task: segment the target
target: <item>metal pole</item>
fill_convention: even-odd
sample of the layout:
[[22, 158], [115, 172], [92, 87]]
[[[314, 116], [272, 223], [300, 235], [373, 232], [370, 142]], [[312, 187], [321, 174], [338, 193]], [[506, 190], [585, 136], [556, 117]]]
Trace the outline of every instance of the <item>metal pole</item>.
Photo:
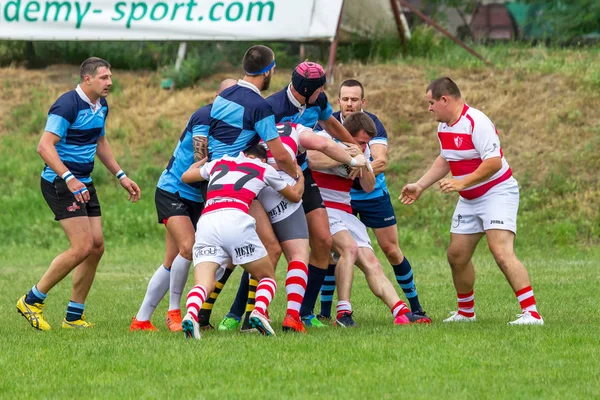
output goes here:
[[343, 12], [345, 0], [342, 0], [342, 4], [338, 21], [335, 35], [334, 39], [330, 45], [329, 54], [326, 73], [326, 80], [328, 84], [333, 84], [333, 73], [336, 57], [339, 33]]
[[398, 31], [399, 35], [401, 39], [402, 50], [404, 55], [408, 54], [407, 53], [407, 39], [405, 33], [403, 22], [400, 16], [400, 8], [396, 0], [390, 0], [390, 2], [393, 12]]
[[488, 61], [482, 56], [470, 47], [450, 33], [427, 16], [421, 13], [419, 10], [403, 0], [399, 0], [401, 5], [407, 8], [414, 13], [419, 17], [426, 23], [432, 26], [446, 36], [463, 48], [468, 52], [485, 63], [486, 65], [494, 67], [492, 63]]

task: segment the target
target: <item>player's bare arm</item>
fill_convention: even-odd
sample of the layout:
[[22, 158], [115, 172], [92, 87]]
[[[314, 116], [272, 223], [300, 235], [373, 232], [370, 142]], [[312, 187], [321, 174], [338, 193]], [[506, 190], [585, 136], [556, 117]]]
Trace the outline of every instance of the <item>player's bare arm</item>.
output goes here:
[[282, 140], [278, 137], [273, 139], [266, 142], [266, 143], [274, 158], [277, 163], [278, 167], [292, 177], [295, 178], [297, 177], [297, 172], [295, 160], [291, 156], [287, 151], [283, 145]]
[[[324, 154], [319, 151], [312, 150], [308, 150], [307, 153], [308, 164], [310, 169], [315, 170], [323, 170], [333, 168], [343, 164], [342, 162], [336, 161]], [[338, 147], [343, 150], [339, 145]]]
[[370, 146], [371, 153], [373, 160], [371, 166], [375, 175], [385, 172], [387, 165], [387, 146], [383, 144], [374, 144]]
[[[103, 136], [98, 139], [96, 153], [101, 162], [102, 162], [113, 175], [116, 175], [121, 169], [114, 156], [111, 148], [106, 136]], [[139, 187], [135, 182], [124, 175], [124, 176], [118, 179], [121, 185], [129, 194], [128, 199], [132, 202], [138, 201], [141, 197], [141, 191]]]
[[450, 172], [450, 167], [448, 162], [442, 157], [438, 156], [430, 168], [416, 183], [412, 183], [405, 185], [399, 198], [402, 204], [409, 205], [415, 202], [419, 198], [423, 191], [430, 187], [430, 186], [444, 177]]
[[288, 185], [279, 192], [284, 197], [291, 202], [296, 203], [300, 202], [302, 198], [304, 191], [304, 177], [300, 170], [298, 182], [292, 186]]
[[[352, 165], [356, 163], [354, 166], [359, 167], [366, 165], [366, 160], [364, 155], [360, 154], [354, 157], [348, 152], [332, 140], [317, 135], [311, 130], [301, 131], [299, 136], [300, 140], [300, 145], [306, 149], [321, 152], [333, 160], [341, 164], [345, 164]], [[356, 160], [353, 162], [353, 158]]]
[[[60, 140], [60, 137], [50, 132], [45, 131], [41, 138], [37, 148], [37, 152], [48, 166], [58, 175], [61, 176], [69, 170], [60, 159], [55, 147]], [[85, 189], [82, 193], [81, 190], [86, 188], [85, 184], [75, 178], [73, 178], [66, 182], [68, 188], [73, 193], [75, 198], [78, 202], [85, 203], [89, 201], [90, 197], [89, 192]]]
[[206, 163], [207, 159], [206, 157], [201, 160], [194, 163], [190, 166], [186, 172], [184, 172], [181, 178], [183, 182], [188, 184], [196, 182], [205, 181], [204, 177], [202, 176], [200, 171], [202, 166]]
[[319, 123], [327, 133], [328, 133], [333, 137], [343, 142], [345, 142], [357, 144], [356, 140], [352, 137], [345, 127], [334, 117], [330, 115], [330, 118], [324, 121], [319, 121]]
[[369, 164], [366, 166], [360, 168], [361, 175], [360, 173], [359, 177], [359, 181], [361, 186], [365, 192], [372, 192], [375, 187], [376, 178], [372, 168]]
[[195, 136], [193, 138], [194, 160], [196, 162], [201, 160], [207, 157], [208, 153], [208, 138], [204, 136]]
[[490, 178], [502, 168], [502, 161], [501, 157], [493, 157], [484, 160], [478, 168], [472, 173], [459, 180], [450, 178], [441, 180], [440, 185], [441, 191], [444, 193], [458, 192], [485, 181]]

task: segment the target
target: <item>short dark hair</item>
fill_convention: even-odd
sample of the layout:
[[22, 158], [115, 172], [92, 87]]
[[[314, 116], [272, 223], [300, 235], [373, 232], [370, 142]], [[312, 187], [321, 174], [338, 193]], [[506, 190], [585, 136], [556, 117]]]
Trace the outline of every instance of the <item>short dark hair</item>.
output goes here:
[[105, 67], [110, 69], [111, 65], [105, 60], [97, 57], [90, 57], [84, 61], [81, 65], [80, 70], [80, 77], [82, 81], [85, 75], [89, 75], [94, 77], [99, 67]]
[[262, 160], [266, 160], [268, 157], [266, 148], [261, 144], [256, 144], [254, 145], [249, 147], [244, 150], [243, 153], [248, 156], [253, 156]]
[[348, 79], [343, 82], [340, 86], [339, 93], [339, 97], [341, 97], [341, 88], [344, 87], [360, 87], [361, 89], [361, 99], [364, 98], [364, 87], [360, 81], [353, 79]]
[[430, 83], [426, 90], [426, 93], [430, 91], [432, 92], [432, 99], [439, 100], [443, 96], [450, 96], [456, 98], [461, 98], [461, 93], [458, 87], [454, 81], [448, 77], [442, 77], [437, 79], [436, 79]]
[[348, 117], [344, 118], [344, 122], [343, 125], [347, 130], [353, 137], [357, 135], [362, 129], [371, 137], [375, 137], [377, 133], [377, 129], [373, 121], [370, 116], [363, 112], [359, 111], [351, 114]]
[[247, 75], [257, 75], [268, 72], [268, 71], [261, 72], [270, 65], [274, 60], [274, 52], [269, 47], [261, 45], [256, 45], [249, 48], [246, 52], [243, 59], [243, 66], [244, 70]]

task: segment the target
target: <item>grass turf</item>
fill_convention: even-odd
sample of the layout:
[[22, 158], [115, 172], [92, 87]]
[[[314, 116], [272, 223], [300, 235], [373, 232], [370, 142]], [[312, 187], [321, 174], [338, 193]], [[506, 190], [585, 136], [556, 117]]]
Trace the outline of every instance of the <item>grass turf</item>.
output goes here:
[[[476, 287], [477, 322], [472, 324], [445, 324], [441, 322], [448, 311], [455, 309], [455, 295], [442, 252], [434, 254], [423, 251], [411, 254], [421, 301], [435, 322], [430, 326], [394, 327], [388, 309], [370, 293], [363, 277], [357, 274], [353, 294], [355, 317], [361, 327], [353, 330], [330, 328], [310, 331], [309, 335], [284, 334], [280, 328], [285, 306], [284, 267], [280, 264], [278, 271], [279, 289], [270, 312], [278, 336], [273, 338], [229, 332], [209, 332], [199, 341], [184, 340], [183, 334], [171, 334], [164, 325], [167, 302], [162, 302], [152, 319], [160, 332], [128, 332], [129, 323], [143, 297], [148, 279], [163, 256], [157, 242], [156, 246], [140, 245], [114, 248], [106, 254], [87, 302], [86, 316], [97, 325], [93, 330], [77, 331], [59, 329], [71, 291], [68, 279], [57, 286], [48, 297], [46, 314], [54, 329], [49, 332], [36, 331], [17, 313], [13, 303], [40, 277], [54, 253], [44, 251], [34, 256], [35, 265], [24, 260], [0, 269], [2, 349], [0, 356], [0, 396], [4, 398], [63, 398], [84, 395], [93, 398], [241, 398], [302, 398], [313, 395], [344, 398], [397, 398], [401, 396], [463, 398], [588, 398], [600, 396], [598, 330], [600, 317], [596, 295], [597, 269], [600, 253], [592, 251], [565, 257], [525, 256], [524, 260], [533, 278], [533, 287], [546, 323], [545, 327], [515, 327], [505, 325], [520, 310], [514, 295], [482, 243], [476, 257], [478, 280]], [[215, 306], [213, 324], [223, 317], [233, 298], [240, 275], [236, 270]], [[390, 266], [384, 263], [388, 277], [393, 278]], [[19, 250], [14, 248], [6, 252], [10, 256]]]

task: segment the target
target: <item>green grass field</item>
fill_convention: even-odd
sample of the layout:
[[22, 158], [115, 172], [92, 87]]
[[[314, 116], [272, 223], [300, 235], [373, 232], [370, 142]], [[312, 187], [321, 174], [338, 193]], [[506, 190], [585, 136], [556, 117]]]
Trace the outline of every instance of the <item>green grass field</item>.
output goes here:
[[[183, 334], [171, 334], [164, 325], [167, 302], [160, 305], [153, 319], [160, 332], [128, 332], [130, 321], [141, 301], [150, 274], [161, 261], [160, 245], [112, 246], [107, 243], [107, 252], [88, 300], [86, 314], [97, 326], [89, 331], [61, 330], [60, 325], [70, 294], [70, 281], [62, 282], [48, 297], [46, 315], [55, 329], [49, 332], [34, 331], [16, 311], [14, 303], [39, 277], [54, 254], [48, 250], [18, 258], [10, 265], [3, 254], [0, 274], [2, 351], [0, 355], [0, 398], [260, 398], [304, 398], [315, 395], [324, 398], [561, 398], [592, 398], [600, 396], [598, 331], [600, 327], [597, 291], [599, 252], [521, 254], [532, 276], [535, 293], [546, 323], [545, 327], [515, 327], [505, 325], [519, 310], [515, 297], [482, 243], [476, 258], [478, 281], [476, 288], [477, 323], [449, 325], [441, 322], [448, 311], [455, 309], [455, 297], [442, 249], [437, 252], [421, 251], [411, 254], [421, 300], [435, 322], [430, 326], [393, 327], [388, 309], [370, 294], [363, 278], [357, 275], [353, 292], [356, 320], [362, 325], [353, 331], [331, 328], [310, 331], [309, 335], [284, 334], [280, 328], [285, 305], [285, 291], [279, 291], [271, 308], [271, 314], [278, 336], [271, 338], [237, 333], [209, 332], [199, 341], [184, 340]], [[215, 307], [213, 323], [222, 318], [233, 298], [239, 274], [236, 270]], [[282, 287], [285, 274], [280, 264], [277, 283]], [[388, 276], [392, 278], [391, 268], [386, 265]]]
[[[158, 73], [113, 71], [116, 82], [108, 99], [111, 109], [106, 133], [124, 170], [142, 186], [142, 201], [128, 205], [125, 192], [99, 162], [93, 174], [102, 205], [106, 251], [86, 305], [86, 315], [97, 327], [86, 332], [59, 329], [71, 291], [68, 278], [50, 292], [45, 313], [55, 330], [38, 333], [16, 312], [15, 303], [41, 276], [51, 261], [68, 243], [39, 192], [39, 178], [43, 162], [34, 151], [45, 124], [47, 110], [57, 96], [73, 87], [78, 70], [64, 66], [35, 71], [3, 67], [0, 87], [0, 294], [0, 398], [309, 398], [510, 398], [600, 398], [600, 313], [597, 284], [600, 277], [600, 187], [598, 178], [600, 143], [600, 99], [599, 50], [496, 47], [485, 54], [499, 67], [491, 71], [456, 50], [438, 58], [416, 58], [375, 65], [347, 64], [336, 69], [336, 83], [349, 76], [360, 78], [367, 88], [367, 109], [378, 114], [390, 134], [390, 160], [386, 175], [396, 210], [401, 247], [413, 264], [420, 299], [434, 321], [431, 326], [394, 327], [388, 309], [369, 293], [363, 277], [356, 273], [353, 300], [359, 330], [324, 329], [300, 336], [280, 332], [285, 303], [284, 266], [278, 268], [279, 289], [270, 312], [279, 336], [272, 338], [211, 331], [200, 341], [185, 341], [182, 334], [172, 335], [163, 324], [168, 305], [163, 301], [152, 318], [160, 333], [129, 332], [128, 327], [142, 300], [149, 278], [163, 260], [164, 230], [156, 221], [153, 194], [158, 178], [171, 155], [184, 124], [194, 109], [211, 101], [217, 82], [238, 72], [227, 71], [200, 82], [197, 87], [174, 92], [158, 91]], [[403, 207], [395, 200], [403, 184], [419, 177], [439, 152], [434, 123], [426, 110], [422, 92], [431, 78], [447, 74], [456, 79], [468, 103], [486, 112], [498, 127], [504, 151], [522, 188], [516, 249], [529, 271], [545, 327], [507, 327], [521, 309], [483, 242], [475, 255], [477, 324], [447, 325], [441, 322], [457, 305], [445, 254], [450, 220], [456, 199], [431, 188], [413, 207]], [[222, 319], [234, 296], [240, 271], [235, 272], [214, 309], [213, 324]], [[278, 71], [273, 87], [282, 88], [289, 78], [289, 71]], [[332, 86], [327, 92], [335, 110], [336, 90]], [[390, 279], [393, 275], [390, 265], [378, 254]], [[390, 82], [399, 84], [390, 91]]]

